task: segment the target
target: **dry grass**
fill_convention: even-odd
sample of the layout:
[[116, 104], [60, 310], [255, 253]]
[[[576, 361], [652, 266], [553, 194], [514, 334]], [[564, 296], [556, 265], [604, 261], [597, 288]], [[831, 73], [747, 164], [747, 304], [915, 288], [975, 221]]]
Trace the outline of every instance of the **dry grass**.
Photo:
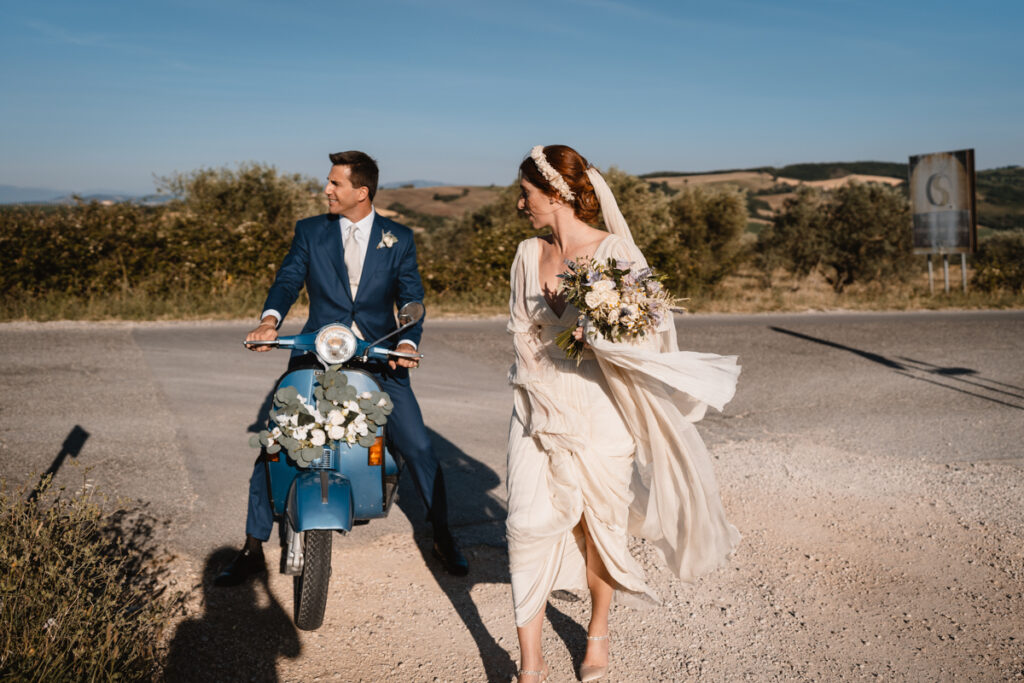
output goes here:
[[681, 176], [649, 177], [644, 179], [649, 182], [666, 183], [671, 189], [679, 189], [688, 185], [729, 185], [752, 191], [756, 191], [769, 188], [776, 184], [772, 176], [764, 172], [737, 171], [738, 172]]
[[[915, 310], [1024, 308], [1024, 295], [1005, 292], [987, 293], [970, 289], [963, 293], [959, 266], [950, 266], [950, 294], [945, 294], [941, 269], [936, 274], [934, 295], [929, 292], [927, 274], [923, 273], [907, 283], [869, 284], [854, 284], [842, 293], [836, 293], [820, 274], [814, 273], [802, 280], [785, 273], [775, 275], [771, 287], [763, 287], [763, 275], [758, 271], [748, 268], [726, 279], [710, 297], [693, 297], [685, 305], [689, 311], [704, 313], [744, 313], [834, 311], [904, 311]], [[968, 283], [972, 274], [968, 267]]]
[[[377, 193], [375, 204], [385, 208], [397, 203], [419, 213], [447, 218], [456, 218], [480, 208], [494, 201], [503, 188], [495, 186], [441, 186], [437, 187], [382, 189]], [[465, 195], [446, 201], [434, 197], [450, 197], [459, 195], [468, 190]]]
[[805, 185], [821, 189], [832, 190], [849, 184], [854, 182], [863, 183], [874, 183], [895, 186], [903, 184], [907, 181], [902, 179], [885, 176], [866, 175], [856, 174], [851, 174], [837, 178], [832, 178], [824, 180], [808, 181], [783, 177], [778, 177], [776, 182], [793, 186]]

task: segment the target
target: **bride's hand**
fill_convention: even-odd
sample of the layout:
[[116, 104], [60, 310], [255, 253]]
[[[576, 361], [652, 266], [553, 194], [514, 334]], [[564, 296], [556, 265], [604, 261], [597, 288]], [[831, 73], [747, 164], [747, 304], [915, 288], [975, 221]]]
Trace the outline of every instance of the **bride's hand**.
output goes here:
[[[577, 326], [573, 332], [573, 338], [577, 341], [584, 341], [584, 328], [581, 326]], [[590, 349], [591, 347], [588, 343], [584, 343], [584, 349]]]

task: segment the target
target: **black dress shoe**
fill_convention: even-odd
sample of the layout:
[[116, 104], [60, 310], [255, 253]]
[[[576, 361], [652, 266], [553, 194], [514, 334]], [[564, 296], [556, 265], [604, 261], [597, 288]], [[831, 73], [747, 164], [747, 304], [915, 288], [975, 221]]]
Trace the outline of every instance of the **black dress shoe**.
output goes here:
[[261, 545], [256, 545], [254, 549], [247, 544], [239, 553], [228, 567], [215, 577], [214, 585], [220, 587], [235, 586], [241, 584], [251, 576], [266, 573], [266, 565]]
[[456, 576], [463, 576], [467, 575], [469, 569], [467, 560], [459, 548], [454, 539], [450, 537], [436, 540], [433, 545], [433, 554], [441, 563], [447, 573]]

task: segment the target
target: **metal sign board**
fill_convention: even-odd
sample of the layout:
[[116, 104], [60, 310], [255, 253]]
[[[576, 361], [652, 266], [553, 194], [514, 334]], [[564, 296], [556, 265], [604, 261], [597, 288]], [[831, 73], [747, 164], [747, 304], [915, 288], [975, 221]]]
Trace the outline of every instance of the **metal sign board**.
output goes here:
[[909, 160], [909, 186], [913, 223], [913, 254], [928, 254], [973, 253], [977, 243], [974, 149], [911, 156]]

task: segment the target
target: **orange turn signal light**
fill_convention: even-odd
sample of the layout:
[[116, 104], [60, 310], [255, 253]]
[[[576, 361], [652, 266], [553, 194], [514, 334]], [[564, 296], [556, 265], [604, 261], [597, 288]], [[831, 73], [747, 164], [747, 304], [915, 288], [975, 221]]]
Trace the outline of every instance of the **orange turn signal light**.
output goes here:
[[369, 449], [368, 454], [368, 466], [382, 466], [384, 459], [384, 441], [382, 436], [377, 436], [374, 443]]

